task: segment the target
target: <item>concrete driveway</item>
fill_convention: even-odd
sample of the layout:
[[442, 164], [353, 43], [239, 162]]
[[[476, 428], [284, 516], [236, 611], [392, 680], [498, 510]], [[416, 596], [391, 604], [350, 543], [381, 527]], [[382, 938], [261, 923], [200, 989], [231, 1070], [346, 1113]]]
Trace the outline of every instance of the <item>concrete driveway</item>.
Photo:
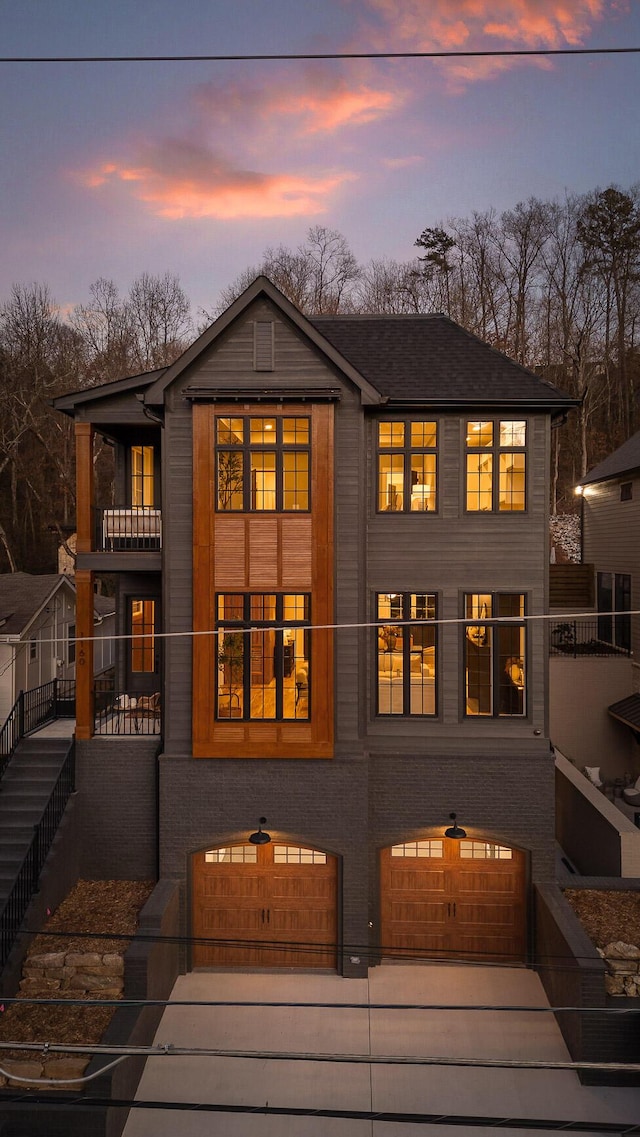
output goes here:
[[[357, 1004], [338, 1008], [263, 1008], [167, 1007], [155, 1042], [185, 1046], [302, 1053], [441, 1056], [564, 1061], [570, 1058], [552, 1014], [493, 1010], [371, 1010], [368, 1004], [403, 1003], [545, 1007], [547, 1001], [537, 975], [524, 969], [435, 964], [385, 965], [372, 969], [368, 980], [343, 979], [332, 974], [197, 972], [178, 978], [172, 1000], [211, 1000], [307, 1002]], [[582, 1087], [574, 1072], [427, 1066], [394, 1066], [244, 1058], [168, 1056], [148, 1059], [136, 1100], [317, 1109], [457, 1115], [632, 1124], [640, 1122], [640, 1090]], [[368, 1119], [134, 1109], [130, 1113], [123, 1137], [306, 1137], [441, 1137], [467, 1133], [466, 1125], [380, 1121]], [[496, 1128], [474, 1127], [467, 1132], [487, 1136]], [[513, 1137], [527, 1131], [521, 1128], [500, 1128]]]

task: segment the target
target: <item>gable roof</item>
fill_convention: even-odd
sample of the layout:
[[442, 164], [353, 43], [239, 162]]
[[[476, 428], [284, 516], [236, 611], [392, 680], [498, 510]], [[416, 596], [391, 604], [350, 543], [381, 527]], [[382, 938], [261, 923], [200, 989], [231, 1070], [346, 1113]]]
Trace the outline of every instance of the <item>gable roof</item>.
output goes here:
[[73, 582], [62, 574], [48, 574], [38, 575], [19, 572], [0, 574], [0, 636], [11, 635], [21, 635], [37, 615], [64, 583], [75, 593]]
[[392, 402], [406, 403], [495, 405], [522, 404], [558, 409], [576, 404], [580, 401], [569, 398], [551, 384], [496, 350], [443, 314], [425, 315], [371, 316], [352, 315], [311, 317], [310, 321], [373, 386]]
[[585, 477], [580, 480], [582, 485], [617, 477], [629, 473], [640, 470], [640, 430], [588, 473]]
[[388, 316], [384, 315], [306, 316], [264, 276], [260, 276], [168, 367], [57, 398], [53, 406], [69, 414], [78, 405], [119, 393], [137, 392], [148, 408], [162, 406], [168, 386], [200, 358], [250, 305], [263, 296], [269, 300], [331, 364], [360, 390], [362, 405], [377, 406], [396, 405], [503, 407], [507, 406], [560, 412], [580, 402], [496, 350], [442, 314]]

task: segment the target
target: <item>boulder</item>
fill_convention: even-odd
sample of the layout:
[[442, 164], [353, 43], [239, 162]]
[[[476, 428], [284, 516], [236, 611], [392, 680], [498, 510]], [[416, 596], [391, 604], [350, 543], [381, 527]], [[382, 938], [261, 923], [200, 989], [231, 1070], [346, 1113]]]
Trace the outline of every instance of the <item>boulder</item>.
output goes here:
[[640, 959], [640, 948], [632, 944], [621, 941], [618, 941], [607, 944], [604, 950], [605, 957], [609, 959], [630, 960], [636, 960]]

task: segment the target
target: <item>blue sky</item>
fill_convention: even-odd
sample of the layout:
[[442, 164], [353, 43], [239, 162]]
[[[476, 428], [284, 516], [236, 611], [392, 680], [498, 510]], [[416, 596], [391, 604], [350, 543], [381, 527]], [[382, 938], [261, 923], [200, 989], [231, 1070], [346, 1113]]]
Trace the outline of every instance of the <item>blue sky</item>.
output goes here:
[[[403, 61], [349, 62], [0, 64], [1, 220], [0, 301], [14, 283], [46, 282], [63, 310], [87, 299], [89, 285], [100, 276], [114, 279], [123, 292], [140, 272], [177, 273], [195, 308], [212, 308], [219, 292], [271, 245], [301, 243], [310, 225], [323, 224], [344, 233], [358, 258], [412, 258], [414, 237], [426, 226], [493, 207], [500, 212], [533, 195], [547, 199], [614, 183], [626, 188], [639, 178], [640, 58], [632, 55], [516, 61]], [[69, 55], [416, 50], [640, 45], [640, 8], [637, 0], [329, 0], [313, 8], [294, 0], [184, 0], [55, 1], [0, 0], [1, 43], [3, 55]]]

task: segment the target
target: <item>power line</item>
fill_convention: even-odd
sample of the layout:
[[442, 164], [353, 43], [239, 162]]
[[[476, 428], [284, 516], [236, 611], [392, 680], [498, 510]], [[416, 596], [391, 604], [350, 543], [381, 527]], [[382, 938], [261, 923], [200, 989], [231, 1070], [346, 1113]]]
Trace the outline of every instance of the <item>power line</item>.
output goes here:
[[314, 1109], [282, 1106], [195, 1102], [157, 1101], [88, 1096], [66, 1097], [61, 1101], [59, 1093], [25, 1097], [24, 1092], [11, 1093], [4, 1090], [1, 1102], [24, 1105], [26, 1101], [42, 1106], [66, 1108], [75, 1106], [100, 1109], [121, 1108], [250, 1115], [307, 1117], [429, 1125], [446, 1125], [465, 1128], [500, 1128], [519, 1129], [523, 1131], [565, 1132], [595, 1134], [612, 1134], [624, 1137], [640, 1134], [640, 1124], [624, 1122], [600, 1122], [471, 1115], [335, 1109]]
[[138, 62], [182, 62], [315, 61], [348, 60], [493, 58], [610, 55], [633, 54], [640, 53], [640, 47], [593, 47], [589, 48], [557, 48], [486, 50], [367, 52], [205, 54], [57, 56], [0, 56], [0, 63], [115, 63]]

